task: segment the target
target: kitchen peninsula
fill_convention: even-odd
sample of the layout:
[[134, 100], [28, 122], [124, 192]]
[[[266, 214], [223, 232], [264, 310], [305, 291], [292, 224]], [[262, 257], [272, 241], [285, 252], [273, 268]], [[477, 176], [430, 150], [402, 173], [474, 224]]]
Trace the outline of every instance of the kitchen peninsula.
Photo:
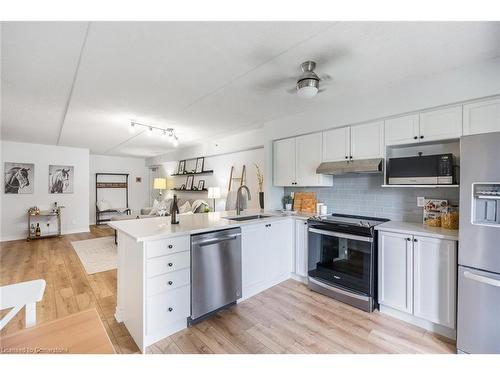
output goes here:
[[[117, 231], [118, 247], [117, 305], [115, 316], [118, 322], [124, 322], [131, 335], [142, 352], [151, 344], [186, 327], [191, 308], [190, 293], [190, 283], [191, 235], [241, 227], [242, 265], [242, 300], [260, 292], [289, 278], [294, 270], [293, 242], [294, 222], [298, 220], [304, 223], [310, 214], [285, 215], [275, 212], [264, 212], [253, 210], [248, 210], [236, 219], [247, 218], [259, 214], [260, 218], [241, 221], [231, 220], [236, 217], [234, 212], [213, 212], [205, 214], [180, 215], [179, 224], [171, 225], [169, 216], [138, 220], [111, 222], [110, 226]], [[307, 231], [307, 226], [301, 224], [302, 229]]]

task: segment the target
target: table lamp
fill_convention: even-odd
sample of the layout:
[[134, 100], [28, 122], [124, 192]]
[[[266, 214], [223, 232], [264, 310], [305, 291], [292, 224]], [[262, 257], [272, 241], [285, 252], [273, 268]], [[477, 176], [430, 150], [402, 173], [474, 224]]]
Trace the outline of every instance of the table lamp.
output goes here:
[[220, 187], [209, 187], [208, 190], [208, 199], [213, 199], [213, 210], [215, 213], [216, 209], [215, 200], [220, 198], [221, 196], [221, 194]]
[[154, 189], [159, 190], [159, 196], [161, 202], [162, 194], [162, 190], [168, 189], [167, 188], [167, 180], [164, 178], [155, 178], [154, 180], [153, 187]]

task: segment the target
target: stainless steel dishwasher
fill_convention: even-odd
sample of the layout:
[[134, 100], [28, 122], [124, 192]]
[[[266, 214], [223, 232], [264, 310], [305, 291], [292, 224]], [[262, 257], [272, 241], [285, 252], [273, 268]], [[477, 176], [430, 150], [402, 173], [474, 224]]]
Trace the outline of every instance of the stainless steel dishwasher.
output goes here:
[[193, 324], [220, 309], [235, 303], [241, 296], [242, 273], [241, 268], [241, 232], [239, 228], [217, 231], [191, 236], [191, 314], [188, 324]]

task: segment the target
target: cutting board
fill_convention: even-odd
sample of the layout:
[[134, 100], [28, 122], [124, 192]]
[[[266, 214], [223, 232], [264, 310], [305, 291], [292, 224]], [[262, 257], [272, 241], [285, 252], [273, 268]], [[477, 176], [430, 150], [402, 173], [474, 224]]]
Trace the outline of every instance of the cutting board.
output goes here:
[[317, 201], [315, 192], [295, 192], [294, 197], [294, 202], [293, 209], [297, 211], [309, 212], [314, 213], [316, 212], [316, 207]]

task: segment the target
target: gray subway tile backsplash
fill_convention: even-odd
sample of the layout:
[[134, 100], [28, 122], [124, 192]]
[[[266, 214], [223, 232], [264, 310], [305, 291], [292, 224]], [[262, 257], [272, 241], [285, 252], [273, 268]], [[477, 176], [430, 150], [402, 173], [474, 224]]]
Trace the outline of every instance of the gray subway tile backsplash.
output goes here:
[[419, 195], [427, 198], [446, 199], [453, 205], [458, 205], [459, 199], [459, 188], [382, 188], [383, 175], [358, 175], [356, 176], [347, 176], [333, 177], [333, 187], [307, 187], [303, 188], [293, 187], [285, 187], [285, 194], [298, 191], [316, 191], [318, 201], [326, 204], [329, 212], [386, 218], [393, 220], [415, 222], [422, 222], [422, 208], [416, 206], [416, 200]]

